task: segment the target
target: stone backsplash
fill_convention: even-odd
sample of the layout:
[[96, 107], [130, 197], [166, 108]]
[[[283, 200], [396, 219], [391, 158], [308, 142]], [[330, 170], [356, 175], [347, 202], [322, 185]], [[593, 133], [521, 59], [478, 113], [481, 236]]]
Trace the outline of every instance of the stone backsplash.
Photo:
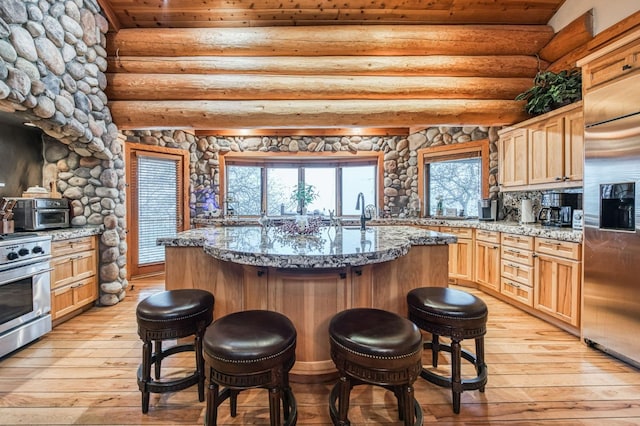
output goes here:
[[53, 182], [62, 195], [71, 200], [74, 226], [103, 225], [105, 229], [100, 242], [100, 304], [113, 305], [124, 298], [127, 285], [126, 275], [125, 208], [125, 180], [121, 141], [107, 105], [107, 98], [104, 92], [106, 85], [106, 34], [109, 22], [101, 15], [97, 0], [0, 0], [0, 109], [14, 113], [45, 132], [43, 186]]
[[[308, 152], [341, 152], [382, 151], [384, 155], [384, 176], [383, 180], [384, 206], [401, 218], [418, 209], [420, 201], [417, 194], [418, 183], [417, 150], [425, 147], [461, 143], [489, 138], [490, 144], [490, 191], [492, 195], [498, 194], [497, 178], [498, 161], [496, 143], [498, 139], [497, 128], [477, 127], [431, 127], [408, 136], [359, 136], [325, 137], [298, 136], [284, 137], [198, 137], [183, 131], [123, 131], [124, 138], [129, 142], [183, 149], [190, 151], [191, 217], [197, 217], [196, 205], [208, 201], [204, 199], [211, 196], [219, 182], [219, 154], [231, 151], [237, 152], [254, 151], [279, 153]], [[219, 206], [220, 199], [215, 199]]]

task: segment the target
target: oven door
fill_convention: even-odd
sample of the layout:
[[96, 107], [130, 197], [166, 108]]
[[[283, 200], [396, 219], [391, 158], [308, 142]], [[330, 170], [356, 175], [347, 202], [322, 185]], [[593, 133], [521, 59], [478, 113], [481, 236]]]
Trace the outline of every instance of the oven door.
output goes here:
[[64, 228], [69, 227], [69, 211], [66, 209], [36, 209], [34, 213], [34, 230], [52, 228]]
[[4, 333], [19, 326], [35, 319], [49, 314], [51, 310], [50, 281], [50, 270], [49, 261], [45, 261], [0, 272], [0, 334]]

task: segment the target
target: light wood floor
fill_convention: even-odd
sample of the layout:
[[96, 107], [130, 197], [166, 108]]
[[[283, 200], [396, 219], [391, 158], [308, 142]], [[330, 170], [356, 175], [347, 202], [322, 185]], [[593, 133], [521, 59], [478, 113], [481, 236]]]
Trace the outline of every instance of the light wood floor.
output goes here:
[[[488, 303], [490, 312], [486, 345], [489, 380], [485, 393], [467, 392], [463, 394], [461, 414], [452, 413], [449, 391], [419, 380], [415, 383], [417, 399], [422, 404], [426, 425], [542, 425], [640, 425], [640, 371], [580, 343], [577, 338], [482, 293], [470, 289]], [[138, 301], [162, 288], [162, 281], [157, 278], [132, 281], [132, 288], [123, 302], [113, 307], [97, 307], [59, 326], [40, 340], [0, 361], [0, 424], [57, 425], [203, 425], [204, 403], [198, 402], [196, 387], [173, 394], [152, 395], [150, 412], [146, 415], [141, 414], [136, 374], [141, 352], [141, 344], [136, 333], [135, 308]], [[350, 417], [354, 425], [397, 425], [394, 399], [390, 393], [377, 387], [359, 386], [352, 393]], [[332, 384], [304, 385], [293, 383], [293, 389], [299, 405], [299, 425], [330, 425], [327, 406], [328, 394]], [[263, 389], [241, 393], [238, 417], [229, 418], [227, 403], [221, 408], [221, 424], [268, 424], [267, 394]], [[166, 372], [177, 375], [191, 370], [192, 357], [164, 361]]]

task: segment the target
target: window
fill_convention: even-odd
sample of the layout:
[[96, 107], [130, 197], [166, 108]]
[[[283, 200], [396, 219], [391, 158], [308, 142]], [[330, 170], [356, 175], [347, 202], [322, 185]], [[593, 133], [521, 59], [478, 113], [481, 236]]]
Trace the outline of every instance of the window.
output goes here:
[[331, 211], [338, 216], [360, 214], [355, 208], [358, 193], [363, 192], [367, 204], [377, 205], [377, 189], [379, 164], [382, 156], [353, 156], [349, 158], [323, 157], [318, 158], [308, 157], [296, 159], [268, 156], [262, 157], [255, 154], [244, 156], [228, 155], [223, 158], [225, 188], [226, 214], [235, 214], [243, 216], [259, 216], [263, 210], [272, 216], [294, 214], [299, 211], [300, 207], [292, 195], [298, 185], [311, 185], [317, 195], [314, 200], [305, 206], [308, 213], [320, 213], [328, 216]]
[[[424, 210], [427, 216], [448, 215], [478, 216], [478, 203], [482, 197], [488, 197], [488, 140], [468, 143], [428, 148], [419, 151], [424, 180], [420, 191], [424, 200]], [[441, 206], [442, 211], [438, 211]]]

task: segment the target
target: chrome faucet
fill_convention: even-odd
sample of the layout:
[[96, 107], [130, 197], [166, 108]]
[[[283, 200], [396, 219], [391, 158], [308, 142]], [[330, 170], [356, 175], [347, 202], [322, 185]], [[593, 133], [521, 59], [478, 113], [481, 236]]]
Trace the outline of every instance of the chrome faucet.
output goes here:
[[[361, 191], [357, 197], [357, 199], [356, 210], [361, 208], [360, 224], [360, 228], [361, 232], [366, 230], [365, 225], [366, 221], [371, 220], [371, 216], [366, 216], [365, 211], [365, 204], [364, 195]], [[362, 203], [361, 205], [361, 201], [362, 199]]]

